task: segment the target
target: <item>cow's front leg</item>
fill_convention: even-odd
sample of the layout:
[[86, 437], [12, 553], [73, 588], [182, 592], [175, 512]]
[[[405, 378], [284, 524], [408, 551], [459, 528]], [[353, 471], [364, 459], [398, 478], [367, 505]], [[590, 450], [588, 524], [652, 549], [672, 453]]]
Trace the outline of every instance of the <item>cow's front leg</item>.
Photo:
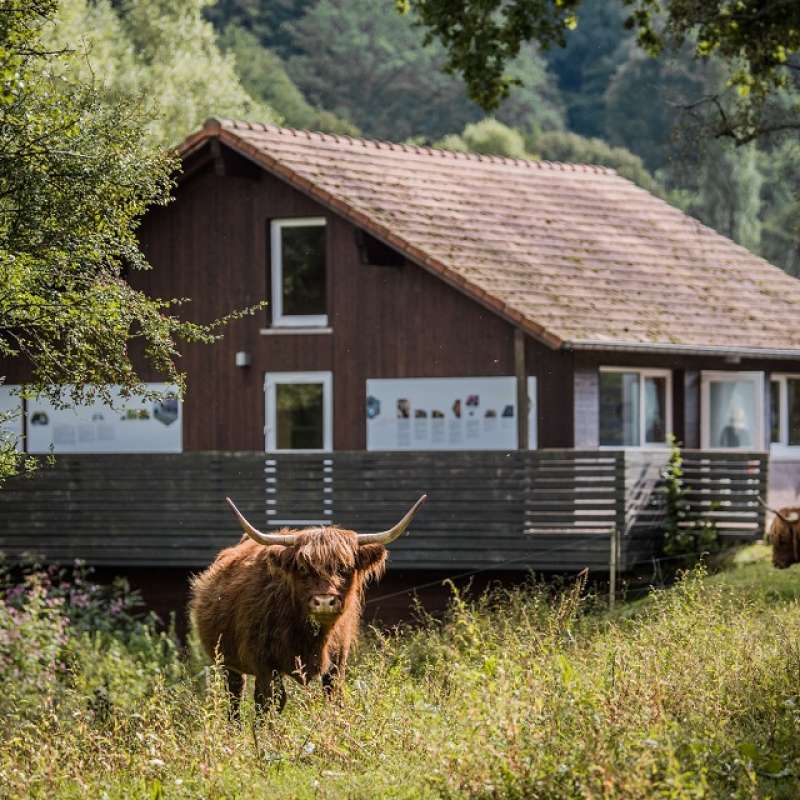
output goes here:
[[321, 675], [321, 679], [324, 692], [327, 698], [332, 698], [334, 694], [343, 684], [345, 676], [346, 666], [348, 656], [348, 652], [346, 649], [338, 654], [332, 656], [329, 668]]
[[230, 709], [229, 713], [232, 721], [239, 721], [239, 710], [244, 681], [243, 674], [226, 669], [225, 674], [230, 703]]
[[286, 694], [281, 674], [277, 670], [271, 669], [257, 675], [254, 694], [254, 699], [257, 711], [261, 713], [271, 710], [276, 710], [279, 714], [283, 710], [286, 700]]

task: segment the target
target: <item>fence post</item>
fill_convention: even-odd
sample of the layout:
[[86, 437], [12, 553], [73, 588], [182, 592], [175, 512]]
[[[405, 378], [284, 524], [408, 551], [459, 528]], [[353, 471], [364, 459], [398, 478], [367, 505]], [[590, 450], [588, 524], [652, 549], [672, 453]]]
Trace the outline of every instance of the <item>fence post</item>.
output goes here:
[[626, 478], [626, 455], [624, 451], [620, 451], [615, 454], [615, 516], [614, 525], [610, 534], [609, 573], [609, 609], [613, 610], [615, 603], [617, 575], [619, 569], [620, 547], [620, 537], [626, 530], [627, 495]]
[[615, 526], [610, 533], [609, 575], [609, 610], [613, 610], [615, 606], [617, 567], [618, 539], [619, 535], [617, 527]]

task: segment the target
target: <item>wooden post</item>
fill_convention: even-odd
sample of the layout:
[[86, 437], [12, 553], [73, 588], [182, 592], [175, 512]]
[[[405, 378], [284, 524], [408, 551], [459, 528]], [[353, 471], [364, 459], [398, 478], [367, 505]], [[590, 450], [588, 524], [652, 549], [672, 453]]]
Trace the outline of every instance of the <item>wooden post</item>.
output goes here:
[[620, 554], [620, 536], [627, 532], [627, 521], [626, 517], [627, 505], [626, 480], [626, 456], [623, 450], [615, 453], [615, 476], [614, 481], [616, 504], [614, 526], [610, 534], [609, 573], [609, 609], [614, 610]]
[[529, 450], [529, 403], [527, 385], [527, 374], [525, 352], [525, 332], [519, 328], [514, 328], [514, 359], [516, 382], [516, 395], [518, 438], [518, 450]]
[[609, 578], [609, 610], [613, 610], [615, 606], [617, 567], [618, 537], [618, 531], [615, 525], [610, 534]]

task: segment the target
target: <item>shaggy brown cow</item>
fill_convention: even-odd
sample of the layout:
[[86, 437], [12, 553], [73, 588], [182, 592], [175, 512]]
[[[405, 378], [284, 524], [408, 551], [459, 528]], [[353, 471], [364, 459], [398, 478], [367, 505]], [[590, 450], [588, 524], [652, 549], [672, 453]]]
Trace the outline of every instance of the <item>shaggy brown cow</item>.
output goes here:
[[772, 546], [772, 558], [773, 566], [780, 569], [784, 569], [800, 561], [800, 507], [784, 507], [777, 511], [768, 507], [762, 502], [764, 506], [773, 513], [774, 517], [768, 533], [768, 540]]
[[330, 694], [335, 681], [343, 678], [349, 652], [358, 632], [365, 584], [383, 574], [387, 554], [386, 546], [404, 533], [426, 497], [422, 497], [396, 526], [380, 534], [361, 534], [331, 526], [266, 534], [255, 529], [228, 500], [245, 533], [238, 545], [223, 550], [212, 565], [192, 580], [190, 608], [191, 620], [210, 658], [219, 652], [227, 677], [235, 711], [246, 674], [256, 675], [255, 701], [262, 709], [274, 703], [280, 711], [286, 703], [282, 677], [286, 673], [302, 683], [320, 675], [326, 693]]

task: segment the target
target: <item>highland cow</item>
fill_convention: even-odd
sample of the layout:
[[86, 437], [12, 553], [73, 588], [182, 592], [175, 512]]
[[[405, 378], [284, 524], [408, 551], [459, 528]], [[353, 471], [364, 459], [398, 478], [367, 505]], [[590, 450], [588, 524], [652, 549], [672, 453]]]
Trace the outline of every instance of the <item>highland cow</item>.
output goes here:
[[285, 703], [284, 674], [304, 684], [320, 675], [325, 693], [330, 695], [336, 683], [344, 678], [349, 651], [356, 638], [363, 609], [363, 591], [368, 582], [382, 577], [387, 555], [386, 546], [403, 534], [427, 497], [422, 496], [397, 525], [382, 533], [362, 534], [332, 526], [265, 534], [255, 529], [228, 498], [228, 502], [245, 533], [239, 544], [221, 551], [212, 565], [192, 580], [190, 607], [191, 621], [209, 657], [222, 659], [235, 712], [238, 706], [245, 674], [255, 675], [255, 702], [260, 709], [274, 706], [281, 711]]
[[800, 507], [785, 507], [778, 510], [770, 509], [774, 516], [768, 534], [768, 540], [772, 547], [772, 560], [773, 566], [779, 569], [784, 569], [800, 561]]

